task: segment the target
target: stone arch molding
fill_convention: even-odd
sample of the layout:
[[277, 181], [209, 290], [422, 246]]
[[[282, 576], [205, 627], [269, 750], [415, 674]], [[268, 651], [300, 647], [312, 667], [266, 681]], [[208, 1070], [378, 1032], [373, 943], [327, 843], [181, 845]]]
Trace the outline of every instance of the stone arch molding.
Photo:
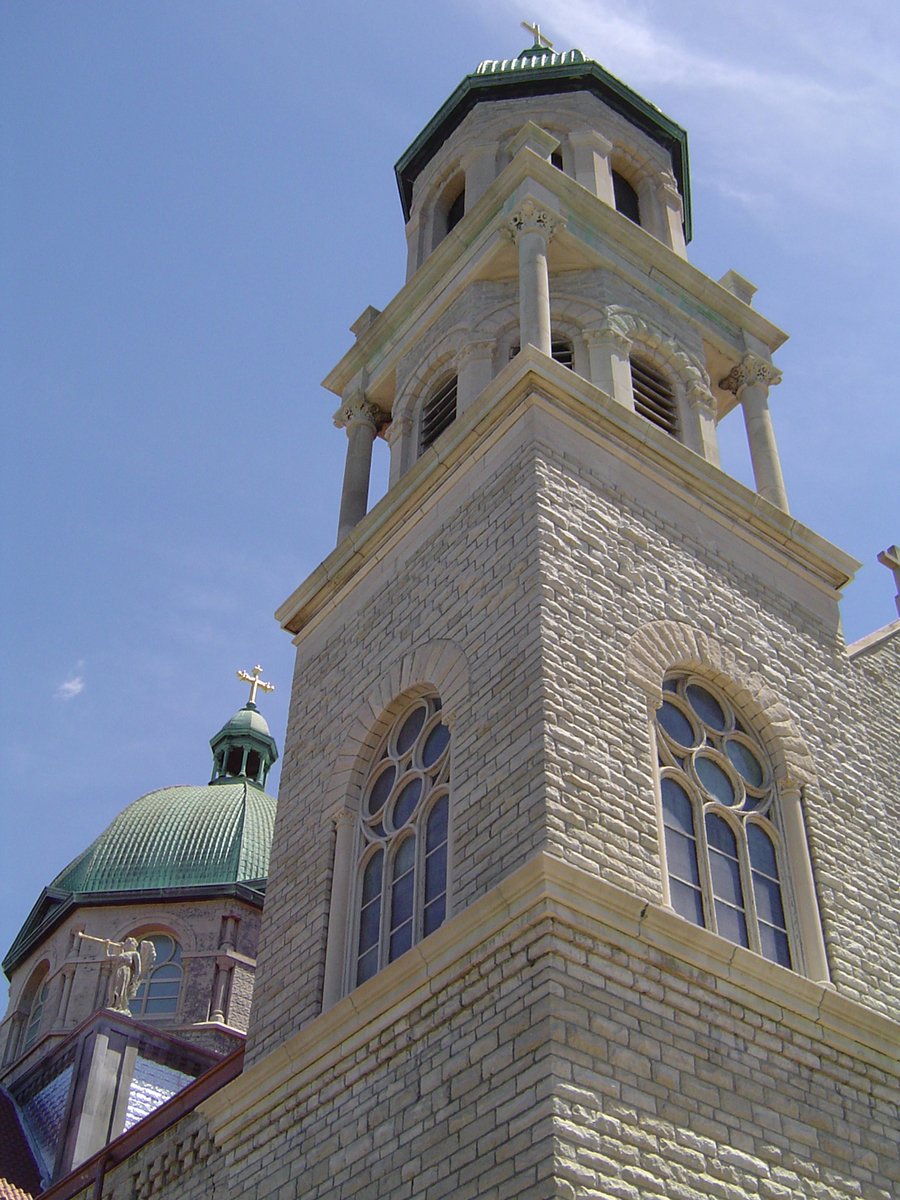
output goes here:
[[663, 701], [662, 678], [668, 670], [683, 668], [709, 674], [728, 694], [738, 708], [750, 719], [754, 719], [774, 765], [776, 780], [780, 788], [813, 785], [817, 779], [812, 758], [786, 706], [757, 672], [749, 671], [741, 664], [733, 652], [713, 637], [684, 623], [673, 621], [657, 621], [644, 626], [631, 637], [626, 655], [626, 677], [644, 692], [651, 708], [655, 711]]
[[708, 394], [711, 387], [709, 377], [701, 362], [682, 348], [662, 327], [629, 309], [616, 305], [607, 307], [605, 325], [641, 350], [646, 352], [661, 365], [669, 367], [687, 392], [697, 388]]
[[436, 691], [441, 698], [444, 723], [455, 733], [458, 715], [469, 688], [469, 666], [465, 654], [456, 643], [444, 639], [429, 641], [407, 652], [369, 691], [352, 716], [342, 750], [336, 762], [324, 809], [325, 821], [333, 821], [346, 807], [349, 799], [363, 784], [372, 756], [399, 708], [417, 695]]
[[457, 369], [457, 359], [460, 351], [465, 344], [467, 333], [466, 327], [459, 325], [445, 333], [436, 344], [429, 349], [406, 380], [395, 402], [392, 414], [393, 420], [401, 421], [405, 418], [412, 419], [422, 399], [443, 374]]

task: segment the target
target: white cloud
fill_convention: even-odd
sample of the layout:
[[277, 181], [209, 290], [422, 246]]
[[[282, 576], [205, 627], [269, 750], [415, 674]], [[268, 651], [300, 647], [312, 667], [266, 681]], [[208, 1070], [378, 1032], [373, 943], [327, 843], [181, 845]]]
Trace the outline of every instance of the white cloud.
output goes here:
[[81, 694], [85, 688], [85, 682], [83, 671], [85, 664], [81, 659], [75, 666], [74, 671], [63, 681], [58, 685], [54, 694], [57, 700], [68, 701]]

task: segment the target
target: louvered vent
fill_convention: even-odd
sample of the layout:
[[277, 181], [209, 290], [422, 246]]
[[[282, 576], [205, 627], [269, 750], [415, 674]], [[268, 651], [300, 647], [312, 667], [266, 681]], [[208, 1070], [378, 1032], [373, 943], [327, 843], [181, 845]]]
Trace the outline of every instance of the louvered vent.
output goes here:
[[[573, 369], [573, 347], [571, 342], [566, 339], [554, 339], [551, 343], [551, 356], [553, 359], [569, 369]], [[515, 343], [510, 349], [509, 356], [511, 360], [520, 352], [520, 343]]]
[[664, 376], [643, 361], [631, 359], [631, 370], [635, 411], [672, 436], [678, 437], [677, 412], [673, 390]]
[[454, 374], [428, 400], [423, 409], [420, 428], [420, 441], [419, 452], [421, 453], [431, 445], [436, 439], [454, 420], [456, 416], [457, 390], [457, 378]]

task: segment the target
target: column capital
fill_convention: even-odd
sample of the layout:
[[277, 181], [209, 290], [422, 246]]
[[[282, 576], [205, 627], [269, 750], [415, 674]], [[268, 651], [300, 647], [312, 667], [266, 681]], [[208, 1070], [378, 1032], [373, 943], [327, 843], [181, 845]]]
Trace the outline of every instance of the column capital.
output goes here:
[[493, 356], [495, 344], [494, 340], [486, 339], [481, 339], [466, 342], [458, 352], [456, 360], [459, 367], [472, 360], [485, 358]]
[[580, 148], [585, 148], [593, 150], [605, 157], [609, 156], [614, 148], [613, 142], [598, 131], [593, 129], [572, 130], [568, 135], [568, 140], [573, 149]]
[[780, 383], [782, 379], [782, 372], [770, 361], [756, 354], [748, 353], [729, 372], [719, 383], [720, 387], [735, 394], [739, 399], [743, 389], [754, 384], [763, 386], [767, 389]]
[[381, 431], [385, 441], [391, 446], [405, 435], [411, 434], [413, 423], [411, 416], [400, 416], [392, 419]]
[[390, 422], [390, 416], [377, 405], [365, 399], [364, 395], [358, 395], [345, 401], [335, 413], [333, 418], [335, 426], [339, 428], [346, 428], [348, 433], [354, 425], [363, 424], [370, 426], [374, 434], [378, 433]]
[[624, 324], [610, 316], [602, 326], [590, 328], [583, 331], [583, 337], [588, 348], [602, 346], [608, 346], [617, 350], [626, 355], [630, 353], [632, 346], [632, 340]]
[[530, 233], [539, 233], [549, 242], [558, 230], [565, 227], [565, 220], [538, 204], [532, 198], [526, 198], [511, 215], [507, 222], [507, 232], [514, 242], [518, 242], [520, 237]]
[[717, 402], [710, 390], [703, 382], [697, 380], [690, 383], [686, 389], [685, 393], [688, 404], [693, 408], [698, 409], [706, 415], [714, 418], [717, 413]]

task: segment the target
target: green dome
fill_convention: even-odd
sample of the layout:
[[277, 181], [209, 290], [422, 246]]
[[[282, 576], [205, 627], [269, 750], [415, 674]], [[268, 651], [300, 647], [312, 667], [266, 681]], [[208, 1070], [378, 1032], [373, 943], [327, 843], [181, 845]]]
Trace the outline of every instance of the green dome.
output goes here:
[[50, 890], [73, 893], [90, 893], [188, 887], [259, 880], [267, 877], [276, 801], [259, 787], [243, 779], [199, 787], [183, 786], [166, 788], [146, 794], [124, 809], [98, 838], [51, 883]]

